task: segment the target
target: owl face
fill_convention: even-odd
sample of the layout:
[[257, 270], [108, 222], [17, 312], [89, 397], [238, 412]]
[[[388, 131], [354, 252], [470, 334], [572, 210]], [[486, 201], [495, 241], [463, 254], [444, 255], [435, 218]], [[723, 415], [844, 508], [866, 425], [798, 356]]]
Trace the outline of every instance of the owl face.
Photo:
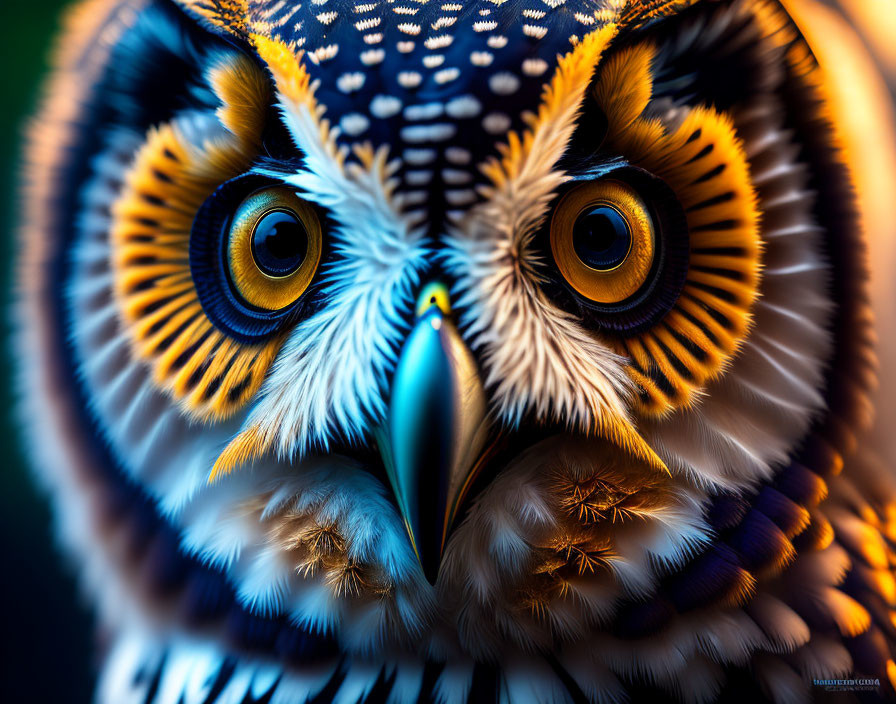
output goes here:
[[[177, 549], [226, 576], [241, 612], [288, 621], [302, 633], [329, 632], [348, 653], [427, 650], [434, 658], [484, 659], [536, 649], [603, 648], [621, 603], [650, 603], [658, 593], [681, 614], [700, 604], [736, 604], [752, 594], [762, 568], [774, 572], [792, 559], [790, 539], [809, 525], [810, 495], [769, 488], [774, 474], [808, 452], [820, 473], [837, 465], [837, 441], [818, 437], [847, 393], [828, 379], [831, 365], [851, 353], [852, 310], [834, 311], [831, 295], [855, 259], [835, 152], [818, 146], [828, 130], [811, 58], [784, 12], [773, 2], [625, 2], [305, 3], [180, 1], [138, 3], [107, 15], [118, 36], [98, 84], [103, 92], [70, 234], [60, 258], [70, 361], [90, 423], [109, 456], [177, 534]], [[766, 518], [771, 554], [752, 558], [757, 533], [746, 534], [732, 559], [717, 556], [745, 514], [736, 498], [774, 490], [789, 528]], [[724, 576], [692, 605], [688, 591], [708, 573]]]

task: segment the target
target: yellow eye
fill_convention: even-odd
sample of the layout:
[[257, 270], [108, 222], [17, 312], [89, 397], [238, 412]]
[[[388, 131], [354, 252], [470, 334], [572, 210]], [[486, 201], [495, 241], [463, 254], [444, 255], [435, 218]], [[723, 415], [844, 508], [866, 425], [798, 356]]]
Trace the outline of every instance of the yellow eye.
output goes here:
[[322, 250], [322, 234], [320, 222], [313, 208], [287, 187], [275, 187], [256, 192], [245, 199], [234, 214], [228, 244], [228, 265], [233, 284], [246, 303], [260, 309], [275, 311], [291, 305], [307, 290], [319, 266]]
[[652, 219], [646, 205], [634, 189], [620, 181], [607, 179], [585, 183], [568, 192], [557, 205], [551, 222], [550, 235], [551, 250], [558, 268], [566, 280], [579, 294], [592, 301], [603, 304], [617, 304], [631, 297], [645, 284], [653, 267], [655, 252], [655, 234]]

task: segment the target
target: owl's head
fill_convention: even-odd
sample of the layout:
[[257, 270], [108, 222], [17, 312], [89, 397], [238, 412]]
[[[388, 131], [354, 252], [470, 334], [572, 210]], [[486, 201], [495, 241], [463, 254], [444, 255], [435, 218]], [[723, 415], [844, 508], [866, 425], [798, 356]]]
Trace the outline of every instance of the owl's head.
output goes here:
[[91, 90], [63, 186], [62, 221], [49, 255], [59, 311], [52, 315], [82, 428], [128, 495], [170, 533], [170, 552], [227, 582], [233, 609], [260, 623], [286, 623], [293, 637], [248, 644], [288, 658], [318, 636], [351, 654], [423, 652], [435, 660], [519, 662], [525, 653], [548, 650], [585, 692], [591, 685], [576, 652], [625, 661], [624, 643], [685, 621], [710, 630], [706, 615], [745, 604], [797, 556], [796, 535], [815, 548], [824, 543], [825, 524], [812, 513], [861, 413], [868, 373], [860, 241], [852, 219], [849, 190], [813, 57], [777, 2], [579, 0], [426, 2], [137, 0], [93, 3], [74, 34], [104, 37], [69, 50]]

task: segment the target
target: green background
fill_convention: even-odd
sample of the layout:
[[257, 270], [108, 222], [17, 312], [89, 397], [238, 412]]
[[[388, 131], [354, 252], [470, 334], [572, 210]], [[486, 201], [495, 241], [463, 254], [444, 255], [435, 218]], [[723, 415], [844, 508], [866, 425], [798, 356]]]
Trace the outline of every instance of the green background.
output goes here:
[[[14, 399], [10, 381], [12, 362], [5, 345], [0, 368], [0, 521], [0, 614], [0, 701], [16, 704], [20, 702], [90, 702], [95, 670], [94, 642], [90, 619], [73, 577], [74, 568], [55, 547], [48, 504], [32, 484], [12, 419]], [[3, 74], [0, 83], [0, 208], [4, 257], [0, 285], [4, 298], [0, 320], [7, 324], [13, 277], [18, 171], [24, 125], [34, 108], [62, 7], [70, 3], [57, 0], [0, 0], [0, 54]]]

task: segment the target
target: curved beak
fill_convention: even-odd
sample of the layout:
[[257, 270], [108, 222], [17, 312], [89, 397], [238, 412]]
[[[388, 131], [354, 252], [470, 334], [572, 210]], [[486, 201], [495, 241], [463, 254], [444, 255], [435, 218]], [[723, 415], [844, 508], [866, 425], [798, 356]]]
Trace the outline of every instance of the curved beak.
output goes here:
[[474, 358], [457, 331], [450, 317], [450, 303], [447, 290], [442, 284], [435, 283], [425, 286], [418, 299], [415, 324], [402, 348], [393, 380], [386, 422], [379, 432], [378, 445], [412, 544], [428, 580], [434, 584], [449, 530], [465, 494], [475, 476], [477, 464], [488, 433], [485, 395]]

